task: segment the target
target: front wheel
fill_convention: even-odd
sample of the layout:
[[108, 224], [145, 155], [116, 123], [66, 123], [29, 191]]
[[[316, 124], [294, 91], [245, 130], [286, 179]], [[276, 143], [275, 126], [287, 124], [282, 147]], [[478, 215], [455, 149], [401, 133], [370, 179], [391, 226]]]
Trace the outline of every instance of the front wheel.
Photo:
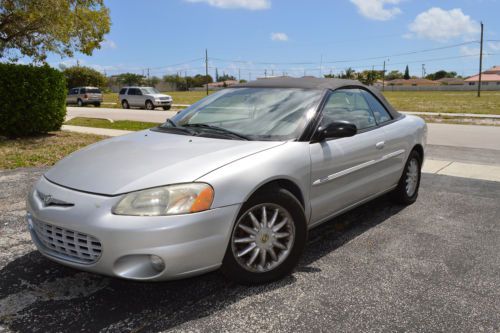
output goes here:
[[94, 106], [96, 107], [100, 107], [101, 105], [101, 103], [95, 103]]
[[145, 106], [147, 110], [153, 110], [155, 109], [154, 105], [151, 101], [147, 100], [149, 101], [146, 101]]
[[301, 203], [289, 192], [280, 188], [271, 188], [254, 195], [242, 208], [233, 229], [223, 262], [221, 270], [230, 279], [243, 284], [256, 284], [269, 282], [277, 280], [289, 274], [296, 266], [303, 252], [307, 238], [307, 228], [305, 215]]
[[163, 106], [163, 110], [170, 110], [171, 108], [170, 104], [169, 106]]
[[409, 205], [415, 202], [418, 196], [418, 194], [421, 176], [421, 157], [419, 153], [415, 150], [411, 152], [411, 153], [407, 161], [402, 175], [396, 188], [393, 192], [393, 199], [397, 202], [403, 204]]

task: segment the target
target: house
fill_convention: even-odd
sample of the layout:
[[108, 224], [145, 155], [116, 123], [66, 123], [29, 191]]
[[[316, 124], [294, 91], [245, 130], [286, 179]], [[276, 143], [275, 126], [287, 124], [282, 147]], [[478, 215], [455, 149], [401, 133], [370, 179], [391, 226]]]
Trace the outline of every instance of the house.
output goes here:
[[[499, 85], [500, 87], [500, 66], [495, 66], [490, 69], [483, 72], [482, 73], [482, 78], [481, 76], [482, 84], [483, 85]], [[467, 78], [465, 81], [467, 85], [477, 85], [479, 80], [479, 74]]]
[[402, 79], [397, 79], [391, 80], [386, 82], [386, 85], [391, 86], [432, 86], [439, 85], [442, 83], [435, 81], [419, 78], [413, 78], [408, 80]]
[[[208, 87], [209, 89], [216, 88], [222, 88], [234, 85], [240, 83], [236, 80], [225, 80], [227, 81], [218, 82], [208, 83]], [[202, 85], [206, 88], [206, 84]]]
[[438, 80], [435, 80], [443, 85], [463, 85], [465, 84], [465, 80], [461, 78], [442, 78]]

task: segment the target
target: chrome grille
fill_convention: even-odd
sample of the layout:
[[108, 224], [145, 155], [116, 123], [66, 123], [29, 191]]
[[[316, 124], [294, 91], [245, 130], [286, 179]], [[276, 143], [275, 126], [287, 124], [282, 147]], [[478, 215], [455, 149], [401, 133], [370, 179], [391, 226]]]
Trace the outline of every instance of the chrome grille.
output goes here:
[[83, 233], [59, 227], [37, 220], [32, 219], [33, 229], [39, 241], [43, 246], [47, 253], [60, 258], [84, 264], [90, 264], [96, 262], [101, 255], [102, 249], [101, 244], [97, 238]]

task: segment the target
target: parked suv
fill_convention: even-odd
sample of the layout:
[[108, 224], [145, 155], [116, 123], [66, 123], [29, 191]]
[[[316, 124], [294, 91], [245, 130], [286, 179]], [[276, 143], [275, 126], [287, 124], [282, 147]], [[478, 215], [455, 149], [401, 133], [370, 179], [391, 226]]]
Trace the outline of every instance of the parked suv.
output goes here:
[[81, 107], [89, 104], [93, 104], [94, 106], [99, 107], [103, 101], [103, 97], [102, 93], [100, 89], [95, 87], [77, 87], [69, 90], [66, 100], [66, 104], [76, 104]]
[[148, 110], [153, 110], [157, 107], [161, 107], [165, 110], [170, 110], [173, 101], [170, 95], [161, 94], [157, 89], [151, 87], [125, 87], [120, 90], [119, 95], [119, 99], [123, 108], [128, 109], [131, 107], [136, 107], [145, 108]]

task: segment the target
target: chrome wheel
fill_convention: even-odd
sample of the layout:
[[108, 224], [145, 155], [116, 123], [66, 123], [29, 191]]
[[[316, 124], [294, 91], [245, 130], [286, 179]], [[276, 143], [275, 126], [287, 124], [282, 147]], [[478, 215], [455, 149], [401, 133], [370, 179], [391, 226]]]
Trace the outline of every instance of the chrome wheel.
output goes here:
[[237, 222], [231, 238], [231, 243], [232, 253], [238, 264], [248, 271], [260, 273], [266, 272], [272, 270], [282, 264], [291, 252], [295, 237], [295, 229], [294, 222], [289, 212], [284, 208], [275, 204], [267, 203], [254, 206], [245, 213], [241, 217]]
[[148, 101], [146, 103], [146, 109], [149, 110], [154, 110], [154, 106], [152, 102]]
[[407, 168], [406, 177], [405, 184], [406, 182], [406, 193], [408, 197], [412, 197], [415, 193], [416, 190], [418, 186], [419, 176], [419, 163], [416, 158], [414, 158], [410, 160], [410, 161]]

